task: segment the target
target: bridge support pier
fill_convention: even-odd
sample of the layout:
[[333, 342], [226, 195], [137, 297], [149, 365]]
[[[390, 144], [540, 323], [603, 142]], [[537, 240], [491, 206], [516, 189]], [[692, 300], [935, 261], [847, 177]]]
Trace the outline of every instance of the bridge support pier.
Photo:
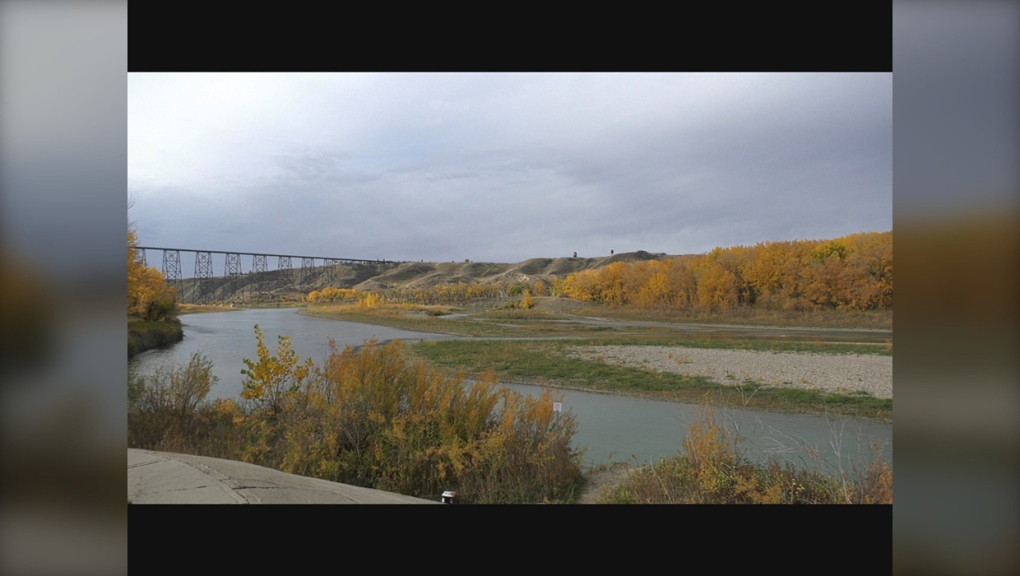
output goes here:
[[180, 250], [164, 250], [163, 255], [163, 267], [162, 271], [166, 281], [169, 286], [173, 287], [178, 301], [183, 301], [182, 282], [180, 255]]
[[267, 256], [257, 254], [253, 256], [252, 274], [262, 274], [256, 277], [255, 285], [257, 292], [257, 298], [261, 300], [265, 292], [265, 273], [268, 269], [267, 262]]
[[211, 299], [212, 288], [210, 280], [214, 277], [213, 269], [212, 256], [211, 252], [196, 252], [195, 284], [194, 297], [195, 303], [201, 304], [208, 303]]
[[303, 257], [299, 281], [299, 284], [307, 282], [310, 278], [315, 267], [315, 263], [314, 258]]

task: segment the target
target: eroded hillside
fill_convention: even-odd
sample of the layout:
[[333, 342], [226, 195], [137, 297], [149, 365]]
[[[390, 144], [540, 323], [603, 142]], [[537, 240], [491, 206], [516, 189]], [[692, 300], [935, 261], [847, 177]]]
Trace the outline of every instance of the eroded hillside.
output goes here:
[[533, 258], [517, 263], [455, 262], [428, 262], [372, 263], [298, 269], [212, 278], [199, 281], [189, 279], [182, 282], [182, 302], [212, 302], [244, 304], [258, 302], [300, 301], [309, 292], [327, 287], [366, 290], [382, 290], [398, 288], [425, 288], [439, 284], [513, 282], [521, 280], [533, 281], [539, 279], [550, 281], [579, 271], [598, 268], [614, 262], [629, 262], [667, 258], [666, 254], [655, 254], [640, 251], [593, 258], [571, 257], [549, 258]]

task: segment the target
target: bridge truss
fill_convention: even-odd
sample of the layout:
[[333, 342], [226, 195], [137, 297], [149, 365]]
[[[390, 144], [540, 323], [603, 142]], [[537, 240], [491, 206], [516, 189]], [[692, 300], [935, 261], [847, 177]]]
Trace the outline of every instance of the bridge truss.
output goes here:
[[[165, 247], [136, 246], [135, 250], [139, 252], [144, 264], [147, 251], [161, 251], [163, 256], [162, 261], [162, 272], [168, 285], [173, 286], [177, 292], [179, 301], [184, 301], [181, 253], [193, 253], [195, 257], [194, 288], [189, 299], [193, 303], [207, 303], [215, 299], [214, 287], [212, 280], [216, 278], [213, 255], [223, 255], [223, 276], [229, 278], [251, 274], [262, 275], [273, 271], [269, 269], [269, 258], [276, 258], [277, 271], [292, 272], [292, 259], [301, 259], [301, 268], [295, 272], [298, 281], [309, 279], [319, 269], [325, 269], [329, 279], [335, 279], [336, 267], [343, 265], [398, 264], [396, 261], [293, 255], [171, 248]], [[266, 282], [257, 280], [254, 284], [259, 297], [264, 295]], [[243, 270], [242, 257], [251, 257], [251, 265], [247, 273]], [[322, 262], [321, 266], [316, 265], [317, 261]]]

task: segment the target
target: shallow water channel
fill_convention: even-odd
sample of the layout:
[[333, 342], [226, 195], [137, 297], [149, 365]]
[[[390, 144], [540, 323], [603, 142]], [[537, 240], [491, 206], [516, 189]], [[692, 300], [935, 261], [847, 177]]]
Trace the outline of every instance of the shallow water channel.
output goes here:
[[[427, 339], [458, 339], [463, 337], [417, 332], [381, 326], [318, 318], [298, 314], [296, 309], [256, 309], [181, 316], [185, 334], [183, 341], [168, 348], [144, 352], [129, 360], [129, 375], [151, 374], [160, 364], [186, 364], [194, 352], [201, 352], [212, 362], [219, 381], [208, 398], [238, 398], [242, 389], [243, 359], [257, 359], [254, 325], [260, 326], [267, 344], [275, 354], [277, 336], [290, 336], [295, 351], [302, 359], [310, 357], [318, 364], [329, 354], [328, 342], [332, 337], [341, 351], [346, 344], [359, 345], [372, 338], [382, 341], [400, 339], [409, 342]], [[718, 411], [717, 417], [738, 430], [749, 458], [757, 460], [771, 457], [811, 469], [861, 471], [872, 458], [872, 446], [877, 445], [886, 459], [892, 463], [892, 424], [866, 420], [828, 419], [822, 416], [771, 413], [747, 410], [727, 409]], [[642, 465], [674, 455], [682, 449], [682, 438], [689, 424], [699, 417], [700, 408], [692, 405], [569, 390], [563, 392], [563, 409], [576, 415], [578, 426], [574, 441], [576, 447], [585, 449], [584, 459], [589, 466], [620, 460]], [[542, 387], [516, 384], [503, 384], [522, 393], [536, 395], [541, 393]]]

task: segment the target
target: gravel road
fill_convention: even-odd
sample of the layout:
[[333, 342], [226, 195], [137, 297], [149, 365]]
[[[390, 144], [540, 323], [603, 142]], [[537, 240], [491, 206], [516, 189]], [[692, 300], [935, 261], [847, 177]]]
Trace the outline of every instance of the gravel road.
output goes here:
[[574, 347], [568, 352], [570, 356], [613, 364], [662, 372], [670, 372], [694, 376], [705, 376], [722, 384], [740, 384], [749, 380], [765, 386], [788, 387], [846, 393], [863, 392], [879, 398], [892, 398], [892, 356], [809, 353], [771, 352], [653, 346], [605, 346]]

